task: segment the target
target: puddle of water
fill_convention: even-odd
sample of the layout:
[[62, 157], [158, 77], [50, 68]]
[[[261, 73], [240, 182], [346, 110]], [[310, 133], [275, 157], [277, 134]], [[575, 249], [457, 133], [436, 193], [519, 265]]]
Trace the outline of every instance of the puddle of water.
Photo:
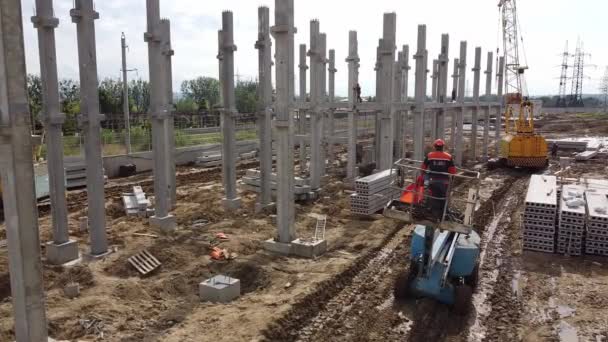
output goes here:
[[557, 327], [556, 326], [558, 335], [560, 342], [579, 342], [578, 334], [577, 333], [577, 329], [566, 322], [564, 321], [560, 321], [559, 325]]

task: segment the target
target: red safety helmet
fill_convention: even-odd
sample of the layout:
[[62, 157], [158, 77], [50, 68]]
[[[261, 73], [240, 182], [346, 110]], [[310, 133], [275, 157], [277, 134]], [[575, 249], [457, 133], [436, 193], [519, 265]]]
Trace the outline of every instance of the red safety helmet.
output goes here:
[[445, 144], [444, 140], [440, 139], [439, 139], [435, 140], [435, 141], [433, 145], [435, 147], [444, 147], [445, 145]]

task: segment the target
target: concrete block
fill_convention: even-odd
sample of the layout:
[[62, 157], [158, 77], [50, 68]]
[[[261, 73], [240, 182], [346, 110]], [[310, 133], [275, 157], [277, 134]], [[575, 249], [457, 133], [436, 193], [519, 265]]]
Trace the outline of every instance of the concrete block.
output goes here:
[[68, 242], [61, 244], [56, 244], [52, 241], [47, 243], [46, 248], [46, 255], [47, 259], [51, 264], [56, 265], [62, 265], [71, 261], [75, 260], [79, 258], [79, 254], [78, 245], [77, 241], [69, 240]]
[[274, 240], [274, 239], [271, 239], [264, 241], [263, 244], [264, 249], [272, 253], [274, 253], [287, 256], [291, 254], [292, 249], [292, 245], [289, 243], [282, 243]]
[[235, 210], [240, 208], [241, 204], [241, 198], [238, 197], [233, 199], [228, 199], [226, 198], [222, 199], [222, 203], [223, 207], [227, 210]]
[[176, 227], [176, 221], [174, 216], [172, 215], [168, 215], [165, 217], [160, 218], [156, 216], [154, 216], [150, 217], [150, 225], [153, 227], [159, 228], [161, 231], [165, 233], [169, 233], [175, 231]]
[[216, 303], [228, 303], [240, 296], [240, 282], [237, 278], [232, 278], [222, 275], [218, 275], [199, 283], [199, 296], [202, 301], [208, 301]]
[[298, 239], [292, 241], [291, 248], [291, 254], [305, 258], [309, 258], [313, 259], [325, 253], [327, 249], [327, 240], [319, 240], [309, 241]]
[[63, 291], [65, 296], [71, 299], [78, 297], [80, 294], [80, 290], [79, 283], [69, 283], [64, 287]]

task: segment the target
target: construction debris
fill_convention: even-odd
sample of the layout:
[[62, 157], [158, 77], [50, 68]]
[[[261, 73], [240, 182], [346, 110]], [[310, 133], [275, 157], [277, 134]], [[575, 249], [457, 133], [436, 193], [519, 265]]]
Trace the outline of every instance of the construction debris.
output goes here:
[[146, 275], [158, 268], [162, 265], [159, 260], [155, 257], [147, 250], [144, 250], [128, 258], [128, 262], [142, 275]]

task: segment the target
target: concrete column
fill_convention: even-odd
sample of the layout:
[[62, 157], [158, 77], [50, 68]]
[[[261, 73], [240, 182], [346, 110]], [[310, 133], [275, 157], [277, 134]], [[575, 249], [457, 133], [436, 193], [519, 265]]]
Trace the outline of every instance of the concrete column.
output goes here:
[[[380, 168], [378, 163], [380, 154], [381, 137], [380, 128], [380, 116], [378, 112], [373, 113], [374, 121], [374, 150], [375, 150], [372, 161], [376, 164], [376, 169]], [[377, 57], [375, 66], [374, 70], [376, 73], [376, 97], [375, 101], [378, 103], [382, 103], [380, 101], [382, 90], [382, 78], [381, 51], [382, 39], [379, 39], [379, 43], [377, 49]]]
[[[321, 33], [319, 36], [319, 43], [321, 60], [320, 61], [320, 87], [321, 91], [320, 96], [320, 103], [326, 104], [328, 100], [327, 85], [327, 66], [328, 62], [327, 55], [327, 37], [326, 33]], [[328, 144], [327, 121], [326, 119], [328, 111], [322, 109], [320, 118], [321, 134], [322, 139], [320, 153], [320, 162], [318, 165], [321, 178], [326, 175], [327, 152], [326, 148]]]
[[[403, 45], [402, 49], [403, 61], [403, 75], [402, 98], [402, 102], [406, 104], [409, 100], [408, 98], [409, 92], [409, 72], [411, 68], [409, 64], [409, 45]], [[406, 145], [405, 138], [407, 130], [407, 124], [409, 119], [410, 113], [409, 109], [402, 113], [401, 134], [403, 138], [402, 145], [402, 155], [405, 156], [406, 149]]]
[[[464, 112], [464, 107], [460, 107], [457, 111], [457, 128], [455, 146], [455, 163], [458, 167], [463, 165], [463, 151], [465, 147], [463, 138]], [[459, 78], [457, 101], [460, 104], [464, 104], [465, 98], [466, 72], [466, 57], [467, 41], [460, 41]]]
[[236, 180], [236, 161], [237, 157], [236, 142], [236, 119], [237, 115], [234, 79], [234, 53], [237, 49], [234, 43], [233, 32], [233, 16], [232, 12], [226, 11], [222, 13], [222, 28], [221, 33], [223, 41], [220, 52], [222, 60], [222, 74], [220, 75], [222, 88], [223, 100], [222, 121], [222, 167], [225, 191], [225, 197], [222, 202], [226, 210], [234, 210], [240, 207], [241, 201], [237, 195]]
[[[329, 51], [329, 66], [328, 70], [329, 74], [328, 85], [328, 97], [329, 103], [333, 105], [335, 102], [335, 74], [337, 70], [335, 66], [335, 50], [331, 49]], [[335, 109], [330, 107], [329, 114], [329, 138], [328, 140], [330, 167], [336, 159], [336, 158], [333, 140], [335, 136], [335, 117], [334, 119]]]
[[505, 62], [504, 57], [499, 57], [499, 63], [497, 73], [498, 82], [497, 91], [498, 100], [500, 101], [501, 105], [496, 117], [495, 123], [496, 127], [495, 137], [496, 141], [495, 144], [497, 157], [500, 156], [501, 135], [502, 127], [502, 118], [504, 106], [503, 91], [504, 82]]
[[[391, 114], [393, 122], [393, 160], [395, 161], [404, 157], [403, 148], [403, 144], [404, 140], [403, 135], [403, 111], [397, 110], [393, 108]], [[401, 104], [403, 101], [403, 85], [404, 59], [403, 52], [400, 51], [396, 54], [398, 55], [397, 60], [394, 64], [393, 94], [393, 102]]]
[[385, 13], [383, 23], [383, 36], [380, 46], [380, 71], [381, 79], [380, 92], [377, 96], [378, 102], [382, 104], [383, 109], [379, 116], [380, 120], [380, 154], [378, 159], [377, 168], [380, 172], [391, 168], [393, 164], [393, 147], [394, 121], [391, 115], [393, 106], [393, 79], [396, 44], [396, 13]]
[[[272, 42], [270, 36], [270, 16], [268, 7], [260, 7], [258, 10], [258, 40], [254, 47], [258, 49], [259, 73], [258, 77], [259, 81], [257, 92], [258, 126], [258, 131], [260, 147], [260, 154], [259, 158], [260, 162], [261, 184], [261, 191], [257, 205], [256, 212], [270, 205], [272, 201], [271, 192], [272, 154], [272, 46]], [[300, 150], [301, 156], [303, 151], [302, 147], [306, 148], [304, 143]], [[302, 159], [301, 168], [305, 163], [305, 159]], [[305, 95], [305, 79], [304, 81], [304, 97]]]
[[[455, 57], [453, 65], [453, 72], [452, 76], [453, 82], [453, 86], [450, 97], [450, 102], [455, 102], [457, 98], [458, 90], [458, 86], [459, 70], [458, 72], [459, 59]], [[456, 129], [457, 117], [456, 110], [452, 110], [451, 113], [450, 138], [450, 145], [452, 153], [454, 153], [456, 149], [455, 150], [456, 140]]]
[[[483, 147], [483, 153], [482, 158], [483, 162], [487, 162], [489, 158], [488, 148], [489, 144], [490, 117], [491, 106], [488, 105], [485, 109], [484, 114], [484, 124]], [[492, 84], [493, 66], [493, 54], [490, 50], [487, 55], [487, 67], [485, 72], [486, 76], [485, 101], [490, 102]]]
[[[307, 71], [309, 68], [306, 63], [306, 58], [307, 48], [306, 44], [300, 44], [299, 57], [300, 62], [299, 65], [299, 91], [300, 95], [299, 100], [300, 103], [307, 103]], [[300, 160], [300, 173], [304, 174], [306, 170], [307, 156], [307, 152], [306, 152], [309, 139], [301, 139], [299, 150]], [[307, 134], [306, 126], [307, 120], [307, 111], [301, 108], [298, 112], [298, 132], [301, 134]]]
[[[438, 67], [439, 63], [437, 59], [434, 59], [432, 65], [432, 72], [431, 76], [432, 84], [432, 102], [438, 102], [438, 82], [439, 74]], [[438, 110], [434, 110], [430, 113], [431, 115], [430, 130], [430, 140], [433, 141], [437, 139], [438, 132], [437, 131], [437, 120]]]
[[[438, 74], [439, 78], [438, 83], [438, 102], [444, 104], [449, 101], [447, 99], [448, 79], [449, 47], [449, 34], [442, 34], [441, 45], [441, 52], [438, 61]], [[437, 114], [436, 128], [437, 134], [437, 138], [445, 140], [445, 120], [446, 112], [445, 108], [441, 108]]]
[[169, 176], [170, 171], [169, 164], [171, 160], [170, 149], [172, 145], [169, 141], [169, 127], [171, 114], [168, 102], [167, 91], [167, 83], [166, 59], [162, 56], [163, 45], [163, 39], [160, 16], [159, 0], [146, 0], [147, 16], [147, 30], [144, 36], [144, 41], [148, 43], [148, 53], [150, 88], [150, 111], [149, 115], [152, 126], [152, 151], [154, 158], [153, 162], [155, 207], [155, 215], [149, 219], [151, 226], [156, 227], [165, 232], [169, 232], [175, 229], [175, 218], [169, 214], [171, 203]]
[[478, 128], [479, 106], [480, 98], [479, 100], [480, 88], [481, 64], [481, 47], [476, 47], [475, 52], [475, 61], [474, 68], [471, 70], [474, 72], [473, 93], [473, 102], [475, 106], [472, 110], [472, 126], [470, 142], [471, 147], [469, 151], [470, 153], [470, 157], [473, 162], [477, 161], [477, 138]]
[[26, 87], [26, 66], [24, 50], [21, 1], [17, 0], [2, 0], [0, 4], [0, 171], [8, 248], [8, 256], [11, 296], [13, 308], [14, 328], [17, 341], [47, 342], [47, 324], [46, 320], [38, 223], [32, 156], [32, 146], [30, 128], [30, 117]]
[[310, 115], [311, 127], [310, 131], [311, 139], [311, 151], [310, 168], [311, 186], [312, 190], [316, 190], [320, 188], [321, 170], [319, 166], [321, 163], [321, 149], [322, 129], [321, 114], [318, 107], [320, 99], [321, 89], [321, 74], [319, 69], [322, 67], [320, 63], [320, 50], [319, 46], [320, 34], [320, 26], [319, 21], [315, 20], [310, 22], [310, 49], [307, 55], [310, 57], [310, 94], [311, 110]]
[[127, 48], [126, 39], [123, 31], [121, 38], [121, 44], [122, 66], [123, 88], [123, 112], [125, 124], [125, 141], [126, 153], [129, 154], [131, 153], [130, 130], [130, 117], [129, 98], [127, 77], [127, 73], [126, 50]]
[[274, 123], [277, 137], [277, 176], [278, 180], [277, 195], [277, 209], [278, 243], [290, 243], [295, 239], [294, 182], [293, 155], [293, 131], [292, 122], [293, 118], [290, 111], [290, 107], [294, 85], [291, 75], [294, 71], [294, 56], [289, 53], [293, 48], [293, 36], [295, 32], [294, 21], [294, 0], [275, 0], [275, 26], [271, 29], [276, 42], [275, 56], [276, 60], [276, 118]]
[[357, 122], [358, 112], [357, 108], [358, 102], [354, 89], [358, 83], [359, 63], [357, 31], [349, 31], [349, 53], [346, 61], [348, 64], [348, 93], [349, 107], [353, 109], [348, 115], [348, 137], [347, 160], [347, 179], [353, 181], [358, 176], [356, 164], [356, 147], [358, 134], [356, 120]]
[[414, 142], [414, 159], [419, 160], [424, 159], [424, 106], [426, 94], [426, 75], [427, 71], [426, 58], [426, 25], [418, 25], [417, 53], [413, 56], [416, 62], [415, 85], [415, 100], [416, 106], [414, 116], [413, 138]]
[[77, 34], [80, 82], [81, 113], [80, 122], [84, 129], [87, 184], [88, 216], [91, 247], [90, 256], [99, 257], [108, 253], [108, 245], [106, 231], [104, 180], [101, 145], [101, 129], [100, 122], [104, 117], [100, 114], [96, 54], [96, 44], [94, 20], [99, 18], [99, 14], [94, 9], [93, 0], [75, 0], [75, 8], [69, 11], [73, 21], [77, 26]]
[[79, 255], [77, 242], [69, 239], [66, 196], [62, 132], [62, 126], [65, 120], [65, 115], [60, 112], [60, 105], [56, 59], [55, 30], [59, 22], [54, 16], [52, 1], [36, 0], [36, 15], [31, 20], [38, 32], [38, 36], [42, 92], [42, 119], [44, 123], [47, 137], [46, 143], [47, 147], [47, 155], [53, 236], [53, 241], [47, 243], [46, 250], [47, 258], [50, 263], [58, 265], [77, 259]]
[[167, 132], [168, 154], [169, 160], [167, 164], [168, 170], [168, 192], [171, 208], [175, 208], [177, 199], [176, 188], [176, 173], [175, 150], [174, 106], [173, 99], [172, 74], [172, 57], [174, 54], [171, 43], [170, 21], [166, 19], [162, 19], [159, 23], [161, 38], [162, 69], [164, 80], [166, 99], [164, 99], [167, 108], [168, 122], [166, 126]]

